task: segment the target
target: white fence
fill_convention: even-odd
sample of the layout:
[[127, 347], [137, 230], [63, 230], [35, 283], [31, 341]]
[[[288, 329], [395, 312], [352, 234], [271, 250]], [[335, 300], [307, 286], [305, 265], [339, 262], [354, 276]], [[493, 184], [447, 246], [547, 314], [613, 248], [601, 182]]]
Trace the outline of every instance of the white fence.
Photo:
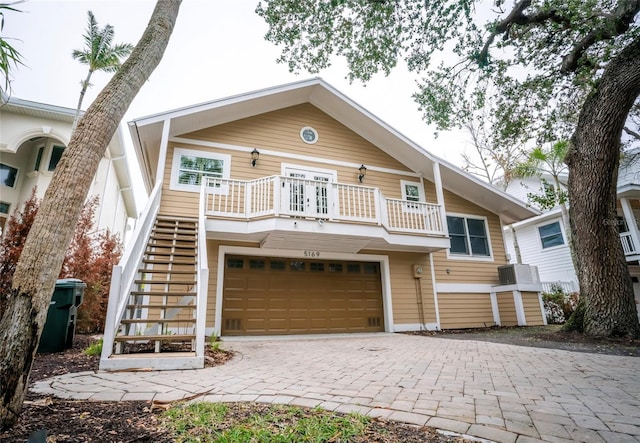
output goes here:
[[551, 293], [556, 291], [561, 288], [563, 292], [566, 293], [578, 292], [579, 289], [576, 283], [572, 281], [558, 281], [552, 282], [549, 281], [545, 282], [541, 282], [542, 288], [542, 293]]

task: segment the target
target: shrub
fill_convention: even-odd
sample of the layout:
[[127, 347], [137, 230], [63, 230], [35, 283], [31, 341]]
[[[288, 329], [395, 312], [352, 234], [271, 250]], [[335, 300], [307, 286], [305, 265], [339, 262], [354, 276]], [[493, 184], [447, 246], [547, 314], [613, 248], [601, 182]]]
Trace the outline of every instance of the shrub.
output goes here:
[[95, 333], [103, 331], [106, 315], [112, 269], [120, 257], [122, 248], [118, 236], [107, 231], [99, 233], [94, 233], [94, 214], [99, 201], [98, 197], [93, 197], [85, 205], [78, 221], [74, 236], [67, 252], [60, 274], [60, 278], [78, 278], [87, 284], [82, 303], [78, 310], [77, 331], [83, 333]]
[[[83, 301], [78, 310], [77, 332], [103, 332], [106, 315], [112, 268], [119, 260], [122, 248], [119, 237], [108, 232], [95, 232], [94, 215], [100, 198], [94, 197], [85, 204], [77, 224], [71, 244], [66, 252], [59, 278], [78, 278], [86, 284]], [[24, 203], [22, 211], [15, 210], [7, 223], [5, 232], [0, 243], [0, 317], [6, 308], [11, 289], [13, 273], [41, 202], [36, 197], [36, 188], [34, 188], [28, 200]]]
[[103, 342], [102, 338], [96, 342], [93, 343], [86, 348], [83, 352], [88, 356], [97, 356], [101, 355], [103, 343]]
[[29, 197], [24, 203], [22, 211], [16, 208], [7, 222], [4, 234], [0, 242], [0, 318], [6, 308], [12, 284], [12, 278], [19, 258], [25, 243], [26, 238], [31, 228], [39, 207], [40, 201], [36, 196], [37, 189], [34, 187]]
[[546, 298], [547, 294], [543, 294], [543, 302], [546, 319], [548, 324], [563, 324], [567, 321], [562, 308], [557, 302], [554, 298], [547, 297]]
[[569, 293], [565, 293], [561, 286], [553, 284], [551, 288], [551, 292], [543, 293], [542, 296], [546, 318], [548, 324], [562, 324], [566, 322], [568, 318], [572, 315], [578, 305], [579, 293], [575, 292]]

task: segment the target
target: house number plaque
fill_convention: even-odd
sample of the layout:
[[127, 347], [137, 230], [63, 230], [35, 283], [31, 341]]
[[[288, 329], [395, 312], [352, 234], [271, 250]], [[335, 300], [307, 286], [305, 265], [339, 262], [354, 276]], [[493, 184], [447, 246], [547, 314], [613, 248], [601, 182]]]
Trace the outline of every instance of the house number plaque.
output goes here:
[[320, 257], [320, 251], [313, 251], [305, 250], [304, 253], [304, 257], [309, 257], [313, 258]]

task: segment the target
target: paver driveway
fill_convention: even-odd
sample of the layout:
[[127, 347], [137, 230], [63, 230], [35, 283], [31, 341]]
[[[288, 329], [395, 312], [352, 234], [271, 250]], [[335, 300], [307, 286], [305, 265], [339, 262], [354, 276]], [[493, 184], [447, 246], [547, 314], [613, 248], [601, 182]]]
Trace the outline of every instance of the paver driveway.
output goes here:
[[219, 367], [185, 371], [96, 373], [88, 372], [63, 375], [33, 384], [32, 391], [61, 397], [98, 400], [161, 400], [180, 399], [195, 393], [208, 392], [202, 399], [214, 401], [253, 401], [311, 406], [347, 412], [353, 411], [457, 432], [500, 442], [570, 441], [593, 442], [640, 442], [640, 358], [600, 355], [481, 342], [392, 334], [370, 334], [324, 338], [288, 338], [284, 340], [226, 340], [222, 346], [237, 352], [233, 360]]

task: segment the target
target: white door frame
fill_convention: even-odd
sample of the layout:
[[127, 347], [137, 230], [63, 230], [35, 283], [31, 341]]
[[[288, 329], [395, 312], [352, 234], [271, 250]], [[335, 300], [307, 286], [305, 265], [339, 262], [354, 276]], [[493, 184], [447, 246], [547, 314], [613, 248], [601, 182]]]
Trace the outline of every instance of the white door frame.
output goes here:
[[[216, 293], [216, 301], [214, 327], [212, 333], [221, 337], [223, 294], [225, 271], [225, 255], [259, 256], [264, 257], [279, 257], [309, 259], [305, 255], [305, 251], [256, 248], [249, 247], [227, 246], [220, 245], [218, 252], [218, 263]], [[320, 260], [337, 260], [371, 262], [376, 262], [380, 264], [380, 271], [382, 294], [385, 331], [390, 332], [394, 331], [389, 262], [389, 257], [385, 255], [339, 253], [323, 252]]]
[[[332, 191], [331, 186], [327, 185], [325, 195], [319, 195], [318, 192], [320, 188], [314, 185], [305, 185], [302, 193], [306, 201], [302, 202], [304, 209], [298, 213], [302, 216], [318, 218], [329, 218], [333, 210], [332, 205], [335, 196], [331, 195]], [[312, 167], [290, 164], [282, 164], [281, 169], [283, 177], [288, 177], [294, 174], [299, 175], [301, 179], [308, 180], [315, 180], [319, 177], [326, 179], [327, 183], [335, 183], [337, 180], [337, 173], [335, 170]], [[286, 198], [281, 199], [281, 204], [285, 204], [290, 205], [291, 200], [291, 191], [287, 188], [285, 191]], [[318, 197], [326, 199], [325, 213], [318, 209], [322, 208], [318, 201]], [[292, 210], [290, 206], [286, 209], [289, 213]]]

